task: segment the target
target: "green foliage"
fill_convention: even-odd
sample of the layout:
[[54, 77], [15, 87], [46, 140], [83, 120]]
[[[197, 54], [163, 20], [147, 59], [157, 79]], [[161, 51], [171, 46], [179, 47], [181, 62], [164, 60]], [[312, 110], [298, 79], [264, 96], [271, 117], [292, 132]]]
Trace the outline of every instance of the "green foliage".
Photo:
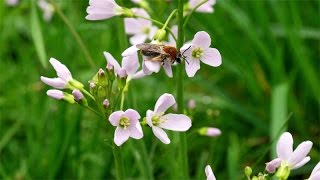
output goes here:
[[[215, 174], [218, 179], [244, 179], [243, 169], [248, 165], [253, 168], [254, 174], [263, 171], [265, 162], [270, 160], [271, 143], [291, 113], [287, 126], [297, 144], [308, 139], [314, 143], [311, 153], [311, 161], [303, 168], [293, 171], [291, 175], [299, 179], [307, 178], [318, 160], [320, 148], [319, 137], [320, 130], [319, 117], [319, 44], [320, 38], [319, 1], [241, 1], [221, 0], [215, 5], [213, 14], [200, 14], [195, 12], [184, 29], [186, 41], [191, 40], [196, 32], [202, 30], [207, 31], [212, 39], [212, 46], [220, 50], [223, 62], [221, 67], [213, 68], [201, 63], [201, 68], [194, 78], [184, 78], [184, 93], [186, 104], [189, 99], [195, 99], [197, 103], [196, 109], [187, 112], [192, 116], [193, 126], [187, 135], [190, 177], [194, 179], [205, 179], [204, 169], [207, 164], [211, 165]], [[0, 179], [109, 179], [116, 176], [111, 146], [112, 139], [107, 137], [106, 121], [85, 109], [54, 100], [46, 96], [47, 86], [40, 82], [40, 75], [55, 77], [55, 72], [50, 68], [44, 69], [50, 57], [54, 57], [67, 65], [74, 77], [88, 87], [87, 83], [100, 67], [104, 68], [106, 64], [102, 51], [108, 51], [119, 61], [125, 43], [117, 40], [121, 18], [113, 18], [107, 21], [90, 22], [85, 20], [87, 1], [56, 1], [61, 11], [81, 39], [82, 45], [58, 14], [54, 15], [51, 22], [44, 22], [37, 6], [23, 0], [17, 7], [9, 7], [0, 2], [0, 71], [2, 75], [0, 81]], [[180, 169], [176, 166], [177, 157], [176, 147], [179, 146], [177, 134], [169, 134], [172, 144], [165, 145], [155, 138], [150, 129], [145, 126], [143, 139], [139, 141], [131, 139], [122, 146], [126, 177], [133, 179], [173, 179]], [[169, 78], [162, 72], [130, 82], [130, 90], [124, 108], [136, 108], [143, 117], [147, 109], [152, 109], [157, 98], [165, 92], [175, 94], [176, 90], [175, 78]], [[176, 8], [176, 3], [154, 0], [158, 3], [150, 3], [153, 10], [155, 19], [164, 22], [172, 10]], [[222, 135], [214, 138], [197, 135], [196, 130], [204, 126], [213, 126], [221, 129]], [[126, 8], [135, 6], [129, 1], [123, 1]], [[82, 51], [86, 47], [90, 53]], [[177, 74], [175, 66], [173, 74]], [[97, 66], [95, 71], [91, 66]], [[89, 60], [92, 55], [93, 63]]]

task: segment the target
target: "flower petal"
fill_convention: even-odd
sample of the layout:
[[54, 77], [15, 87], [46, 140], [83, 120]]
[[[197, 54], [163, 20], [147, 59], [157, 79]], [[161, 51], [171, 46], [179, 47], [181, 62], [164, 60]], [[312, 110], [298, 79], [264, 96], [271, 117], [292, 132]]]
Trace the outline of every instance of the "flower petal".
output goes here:
[[145, 74], [144, 74], [143, 70], [141, 70], [137, 72], [130, 78], [134, 79], [138, 79], [143, 77], [147, 75]]
[[128, 48], [124, 51], [123, 51], [121, 55], [124, 57], [132, 55], [136, 53], [137, 53], [138, 49], [139, 50], [136, 46], [137, 45], [134, 45]]
[[139, 62], [137, 53], [134, 54], [130, 56], [123, 57], [122, 62], [122, 66], [126, 71], [128, 76], [132, 77], [137, 71], [138, 70], [140, 65]]
[[156, 126], [154, 126], [153, 125], [152, 130], [154, 134], [159, 140], [165, 144], [169, 144], [170, 142], [170, 140], [167, 135], [165, 131], [162, 129]]
[[282, 159], [283, 160], [288, 160], [293, 151], [293, 147], [292, 149], [293, 144], [293, 140], [292, 135], [288, 132], [284, 132], [280, 137], [277, 143], [276, 150], [277, 148], [277, 153], [278, 157]]
[[172, 94], [164, 93], [166, 94], [161, 95], [157, 101], [155, 106], [154, 113], [161, 113], [166, 111], [169, 107], [173, 106], [176, 102]]
[[153, 72], [148, 69], [145, 64], [146, 61], [143, 60], [142, 64], [143, 62], [142, 66], [142, 70], [145, 75], [149, 75], [153, 73]]
[[54, 89], [50, 90], [48, 90], [46, 94], [51, 97], [55, 99], [60, 100], [64, 97], [64, 93], [62, 91]]
[[291, 169], [297, 169], [303, 166], [310, 161], [310, 157], [308, 156], [304, 158], [300, 161], [300, 162], [291, 167]]
[[130, 123], [135, 124], [137, 123], [135, 122], [139, 122], [137, 121], [141, 118], [139, 114], [136, 110], [132, 109], [130, 109], [126, 110], [123, 114], [123, 116], [125, 116], [129, 118], [130, 119]]
[[128, 140], [130, 136], [130, 131], [128, 129], [124, 129], [120, 127], [117, 127], [115, 131], [114, 140], [114, 141], [117, 146], [121, 146], [124, 142]]
[[131, 35], [135, 34], [140, 33], [140, 29], [141, 30], [139, 25], [139, 21], [138, 23], [137, 19], [131, 18], [124, 18], [125, 30], [126, 34]]
[[205, 49], [209, 47], [210, 47], [211, 43], [211, 39], [209, 34], [207, 32], [203, 31], [200, 31], [196, 33], [192, 41], [192, 44], [198, 47], [202, 47], [200, 48]]
[[149, 110], [147, 110], [146, 115], [146, 120], [147, 124], [151, 127], [153, 127], [152, 118], [152, 117], [154, 113], [153, 111]]
[[191, 120], [188, 116], [181, 114], [167, 114], [161, 117], [166, 120], [162, 123], [157, 126], [162, 128], [175, 131], [187, 131], [191, 126]]
[[170, 62], [166, 61], [163, 66], [164, 69], [166, 74], [167, 74], [167, 76], [171, 78], [172, 77], [173, 77], [172, 71], [172, 67]]
[[196, 59], [186, 57], [188, 58], [186, 58], [187, 62], [186, 64], [185, 62], [185, 69], [188, 76], [189, 77], [194, 77], [195, 73], [200, 69], [200, 61]]
[[216, 180], [216, 179], [214, 175], [210, 165], [208, 165], [205, 167], [205, 171], [207, 179], [208, 180]]
[[[320, 176], [320, 163], [319, 161], [312, 171], [310, 177], [317, 173], [318, 172], [319, 172], [319, 176]], [[320, 178], [319, 178], [319, 179], [320, 179]]]
[[66, 82], [60, 78], [49, 78], [41, 76], [41, 78], [40, 76], [42, 82], [48, 85], [58, 89], [65, 89], [66, 85]]
[[119, 64], [109, 52], [103, 52], [108, 64], [111, 64], [114, 68], [115, 73], [117, 74], [118, 72], [121, 68]]
[[144, 64], [145, 66], [149, 71], [158, 73], [160, 71], [161, 63], [159, 62], [152, 61], [148, 60], [144, 60]]
[[138, 120], [135, 124], [129, 127], [130, 133], [130, 137], [131, 137], [135, 139], [141, 139], [143, 137], [143, 133], [142, 128], [139, 121]]
[[312, 174], [312, 176], [310, 176], [308, 180], [319, 180], [320, 178], [320, 172], [316, 172], [315, 174]]
[[72, 76], [71, 73], [67, 67], [63, 64], [54, 58], [50, 58], [50, 60], [49, 61], [57, 73], [57, 76], [63, 80], [67, 82], [71, 80], [72, 80]]
[[134, 45], [142, 43], [144, 43], [147, 39], [148, 38], [146, 34], [135, 34], [134, 36], [130, 37], [129, 42], [130, 40], [130, 44]]
[[123, 111], [117, 111], [113, 112], [109, 117], [109, 119], [110, 123], [114, 126], [118, 126], [119, 125], [119, 121], [121, 117], [124, 113]]
[[216, 67], [220, 66], [222, 62], [221, 60], [221, 56], [219, 52], [216, 48], [208, 48], [204, 53], [201, 59], [202, 62], [206, 64], [211, 66]]
[[313, 143], [310, 141], [305, 141], [303, 142], [297, 147], [289, 158], [288, 161], [289, 164], [294, 166], [296, 164], [303, 160], [307, 155], [310, 151], [312, 147]]
[[209, 127], [207, 130], [206, 135], [209, 136], [213, 137], [221, 135], [221, 130], [217, 128]]
[[277, 168], [278, 168], [281, 163], [281, 159], [279, 158], [275, 158], [277, 159], [274, 159], [271, 161], [267, 163], [266, 162], [266, 166], [265, 170], [270, 173], [274, 173]]

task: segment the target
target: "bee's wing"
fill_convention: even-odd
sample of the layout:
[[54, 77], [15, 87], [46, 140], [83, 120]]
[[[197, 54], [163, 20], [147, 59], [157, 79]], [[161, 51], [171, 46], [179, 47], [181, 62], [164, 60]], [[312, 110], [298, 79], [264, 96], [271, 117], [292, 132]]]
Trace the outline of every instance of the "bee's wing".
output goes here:
[[136, 47], [142, 51], [145, 52], [156, 53], [163, 54], [167, 54], [167, 53], [163, 51], [163, 49], [164, 45], [160, 45], [145, 43], [140, 43], [142, 44], [137, 44]]

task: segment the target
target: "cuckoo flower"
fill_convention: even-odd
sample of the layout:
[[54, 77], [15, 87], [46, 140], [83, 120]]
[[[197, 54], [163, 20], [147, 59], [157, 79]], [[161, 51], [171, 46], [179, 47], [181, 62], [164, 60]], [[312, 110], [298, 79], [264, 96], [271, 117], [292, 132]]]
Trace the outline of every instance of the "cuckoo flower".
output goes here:
[[214, 175], [210, 165], [208, 165], [205, 167], [205, 171], [207, 179], [208, 180], [216, 180], [215, 175]]
[[307, 179], [310, 180], [319, 180], [320, 178], [320, 162], [317, 163], [317, 164], [312, 171], [312, 172], [309, 178]]
[[146, 120], [147, 124], [151, 127], [154, 134], [157, 138], [165, 144], [169, 144], [170, 143], [170, 139], [168, 137], [166, 133], [163, 129], [171, 130], [176, 131], [187, 131], [191, 126], [191, 121], [189, 117], [185, 115], [181, 114], [164, 114], [167, 109], [175, 104], [176, 102], [173, 96], [173, 95], [166, 93], [159, 97], [159, 98], [156, 103], [154, 110], [155, 111], [148, 110], [146, 116]]
[[[142, 43], [146, 41], [148, 38], [150, 41], [157, 30], [157, 27], [153, 26], [152, 27], [152, 22], [148, 20], [140, 18], [126, 18], [124, 19], [125, 25], [125, 30], [128, 35], [132, 35], [132, 36], [129, 40], [132, 45]], [[148, 13], [143, 9], [139, 8], [132, 8], [132, 11], [137, 15], [149, 18], [150, 17]]]
[[[215, 5], [216, 1], [217, 0], [208, 0], [207, 2], [203, 4], [195, 10], [197, 11], [195, 12], [208, 13], [212, 13], [214, 10], [212, 6]], [[202, 0], [189, 0], [188, 5], [188, 9], [192, 10], [193, 9], [202, 2], [204, 1]]]
[[293, 152], [293, 140], [292, 135], [288, 132], [286, 132], [282, 134], [277, 143], [277, 147], [276, 148], [278, 157], [270, 162], [266, 163], [266, 169], [269, 173], [273, 173], [280, 165], [280, 168], [285, 169], [286, 172], [282, 172], [278, 174], [285, 174], [289, 175], [290, 171], [291, 170], [299, 168], [306, 164], [310, 159], [310, 157], [306, 155], [310, 152], [313, 143], [310, 141], [305, 141], [298, 145], [298, 146]]
[[104, 55], [107, 61], [107, 67], [113, 67], [115, 73], [118, 77], [122, 78], [127, 77], [127, 80], [135, 79], [143, 77], [144, 75], [142, 71], [137, 72], [140, 66], [138, 58], [137, 53], [134, 53], [128, 56], [123, 57], [122, 62], [122, 68], [119, 64], [110, 53], [106, 52], [104, 52]]
[[221, 135], [221, 130], [217, 128], [211, 127], [201, 127], [203, 128], [199, 129], [199, 131], [198, 131], [200, 135], [203, 135], [213, 137]]
[[109, 116], [109, 120], [112, 125], [117, 127], [115, 131], [114, 137], [114, 141], [117, 146], [120, 146], [131, 137], [135, 139], [140, 139], [144, 136], [143, 135], [142, 129], [139, 121], [140, 117], [140, 116], [137, 111], [136, 111], [132, 109], [129, 109], [124, 112], [122, 111], [118, 111], [114, 112]]
[[49, 61], [55, 70], [57, 74], [58, 77], [56, 78], [49, 78], [41, 76], [41, 81], [48, 85], [58, 89], [63, 89], [68, 88], [70, 87], [69, 82], [73, 80], [72, 76], [68, 68], [63, 64], [54, 58], [50, 58], [50, 60]]
[[6, 0], [6, 4], [9, 6], [14, 6], [18, 5], [20, 0]]
[[195, 34], [194, 38], [190, 44], [185, 44], [180, 50], [185, 57], [187, 62], [186, 64], [185, 62], [185, 67], [187, 74], [189, 77], [193, 77], [195, 74], [200, 68], [200, 61], [201, 61], [206, 64], [215, 67], [220, 66], [222, 62], [221, 60], [221, 56], [219, 52], [216, 48], [210, 48], [211, 40], [209, 34], [204, 31], [200, 31]]
[[52, 18], [54, 11], [54, 6], [50, 3], [49, 3], [45, 0], [39, 0], [38, 3], [38, 5], [43, 12], [43, 17], [45, 21], [49, 22]]
[[90, 0], [89, 3], [89, 5], [86, 11], [87, 11], [88, 15], [86, 17], [87, 20], [101, 20], [110, 18], [114, 16], [126, 15], [124, 14], [126, 13], [125, 9], [120, 6], [113, 0]]
[[75, 102], [74, 97], [73, 95], [66, 93], [60, 90], [52, 89], [50, 90], [48, 90], [47, 93], [48, 96], [53, 98], [57, 100], [63, 100], [72, 104]]

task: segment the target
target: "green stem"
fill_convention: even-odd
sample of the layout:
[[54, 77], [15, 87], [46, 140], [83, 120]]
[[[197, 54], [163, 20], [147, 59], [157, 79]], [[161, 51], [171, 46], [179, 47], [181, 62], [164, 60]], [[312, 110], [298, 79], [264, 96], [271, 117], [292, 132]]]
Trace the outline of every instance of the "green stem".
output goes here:
[[125, 179], [124, 172], [123, 159], [122, 161], [121, 147], [118, 147], [114, 142], [113, 145], [113, 153], [115, 161], [116, 168], [117, 180], [123, 180]]
[[92, 108], [89, 106], [85, 106], [85, 107], [99, 116], [103, 118], [104, 118], [104, 116], [100, 114], [100, 113], [96, 111]]
[[172, 11], [165, 23], [162, 28], [163, 29], [167, 28], [167, 26], [173, 16], [178, 10], [176, 9]]
[[202, 5], [207, 2], [209, 1], [207, 0], [205, 0], [201, 2], [191, 10], [190, 14], [187, 16], [184, 22], [183, 27], [185, 28], [187, 24], [188, 23], [191, 16], [195, 11], [196, 10]]
[[79, 90], [81, 91], [91, 98], [91, 99], [95, 101], [95, 100], [94, 96], [93, 96], [87, 91], [83, 88]]
[[83, 42], [80, 36], [77, 32], [73, 26], [67, 18], [63, 13], [58, 6], [53, 0], [49, 0], [50, 2], [54, 7], [58, 15], [62, 20], [68, 28], [70, 32], [75, 39], [78, 44], [83, 52], [87, 61], [93, 69], [96, 67], [96, 66], [93, 59], [90, 54], [87, 48]]
[[[189, 179], [188, 170], [187, 148], [186, 134], [186, 132], [179, 133], [179, 137], [180, 141], [179, 151], [181, 167], [181, 179], [187, 180]], [[183, 85], [183, 67], [178, 65], [177, 70], [177, 96], [178, 112], [183, 114], [184, 110], [184, 106]], [[178, 0], [178, 34], [177, 49], [180, 49], [182, 46], [184, 41], [183, 12], [184, 0]]]

